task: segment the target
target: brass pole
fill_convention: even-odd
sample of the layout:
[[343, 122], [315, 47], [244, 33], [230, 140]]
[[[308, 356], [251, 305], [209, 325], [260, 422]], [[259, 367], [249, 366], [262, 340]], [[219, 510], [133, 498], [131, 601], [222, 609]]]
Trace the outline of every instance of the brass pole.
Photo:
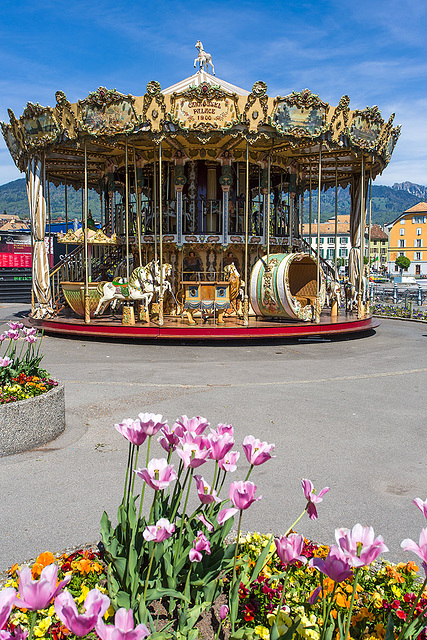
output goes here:
[[362, 317], [363, 313], [362, 304], [362, 290], [364, 267], [364, 240], [366, 219], [365, 214], [365, 190], [364, 188], [365, 176], [364, 155], [362, 153], [361, 166], [361, 196], [360, 229], [361, 230], [360, 243], [359, 276], [358, 287], [358, 318]]
[[89, 291], [89, 275], [88, 252], [88, 228], [87, 224], [88, 220], [88, 182], [87, 159], [87, 142], [85, 138], [84, 145], [84, 248], [85, 270], [85, 290], [84, 301], [85, 323], [90, 323]]
[[135, 146], [133, 143], [133, 149], [134, 171], [135, 193], [136, 205], [137, 225], [138, 245], [139, 261], [139, 265], [142, 266], [142, 258], [141, 235], [141, 208], [140, 195], [138, 192], [137, 176], [136, 157], [136, 153]]
[[128, 163], [128, 142], [126, 138], [125, 147], [125, 223], [126, 245], [126, 274], [127, 282], [129, 282], [130, 275], [129, 252], [129, 186]]
[[153, 212], [152, 223], [154, 223], [154, 259], [157, 263], [157, 181], [156, 158], [156, 151], [154, 148], [153, 178]]
[[320, 142], [319, 150], [318, 183], [318, 192], [317, 215], [317, 293], [316, 298], [315, 321], [316, 323], [320, 323], [320, 288], [321, 284], [320, 271], [320, 225], [321, 203], [321, 188], [322, 166], [322, 143]]
[[163, 232], [162, 209], [162, 146], [160, 141], [159, 146], [159, 242], [160, 264], [160, 285], [159, 308], [159, 326], [163, 325], [163, 245]]
[[267, 243], [267, 271], [269, 268], [270, 246], [270, 203], [271, 199], [270, 195], [271, 185], [271, 159], [268, 155], [268, 163], [267, 186], [267, 221], [266, 219], [267, 231], [266, 237]]
[[311, 256], [312, 250], [312, 168], [311, 161], [310, 159], [309, 181], [309, 252]]
[[248, 289], [250, 285], [249, 278], [248, 250], [249, 236], [249, 145], [247, 141], [246, 150], [246, 168], [245, 203], [245, 279], [244, 310], [243, 308], [244, 318], [244, 325], [248, 327], [249, 321], [249, 306]]
[[335, 241], [334, 262], [336, 275], [338, 272], [337, 262], [338, 260], [338, 205], [337, 200], [338, 178], [338, 173], [337, 156], [335, 159]]
[[[66, 230], [66, 234], [68, 231], [68, 204], [67, 185], [67, 179], [65, 178], [64, 188], [65, 204], [65, 210]], [[65, 248], [66, 252], [66, 255], [68, 255], [68, 243], [67, 243]]]
[[[371, 198], [372, 182], [372, 168], [370, 168], [369, 189], [369, 217], [368, 240], [368, 275], [367, 282], [369, 287], [370, 280], [371, 266], [371, 262], [370, 258], [371, 252], [371, 236], [372, 214], [372, 202]], [[369, 313], [369, 297], [368, 292], [366, 292], [367, 296], [366, 303], [366, 313]], [[379, 252], [378, 257], [378, 261], [380, 264], [380, 259], [381, 257]], [[381, 248], [379, 248], [380, 253]]]

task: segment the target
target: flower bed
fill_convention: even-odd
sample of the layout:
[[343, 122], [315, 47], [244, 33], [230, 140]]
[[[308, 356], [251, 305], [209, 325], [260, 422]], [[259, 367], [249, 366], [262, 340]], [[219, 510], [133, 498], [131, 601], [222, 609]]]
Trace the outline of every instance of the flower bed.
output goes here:
[[419, 310], [412, 309], [412, 316], [411, 313], [411, 308], [408, 306], [380, 303], [377, 303], [371, 306], [372, 314], [374, 315], [397, 318], [411, 319], [422, 320], [427, 321], [427, 312]]
[[[105, 512], [101, 520], [101, 553], [79, 553], [54, 560], [51, 554], [41, 554], [33, 567], [13, 568], [10, 585], [0, 593], [0, 640], [18, 640], [49, 637], [59, 640], [64, 636], [97, 636], [103, 640], [170, 640], [198, 640], [200, 619], [218, 611], [217, 627], [204, 634], [207, 640], [225, 636], [233, 640], [260, 638], [264, 640], [353, 640], [403, 640], [427, 637], [427, 527], [421, 530], [419, 544], [406, 538], [401, 545], [404, 550], [414, 552], [421, 560], [426, 579], [420, 578], [418, 567], [412, 562], [390, 565], [378, 558], [389, 549], [380, 535], [376, 537], [372, 528], [357, 524], [351, 529], [336, 529], [336, 544], [330, 547], [315, 545], [292, 531], [305, 514], [316, 521], [318, 507], [329, 490], [328, 486], [317, 493], [309, 479], [302, 479], [304, 509], [283, 536], [241, 535], [243, 513], [261, 498], [254, 483], [248, 480], [256, 468], [272, 459], [274, 446], [248, 435], [241, 445], [250, 468], [243, 481], [230, 482], [226, 496], [220, 497], [229, 473], [236, 473], [240, 453], [236, 450], [232, 425], [220, 424], [206, 432], [209, 424], [203, 417], [180, 416], [171, 427], [157, 414], [140, 414], [136, 420], [128, 419], [114, 426], [129, 441], [128, 460], [122, 502], [118, 509], [117, 524], [114, 528]], [[151, 441], [156, 434], [168, 457], [150, 458]], [[196, 491], [200, 504], [191, 514], [187, 509], [191, 490]], [[236, 515], [238, 519], [236, 541], [229, 544], [227, 538]], [[415, 498], [413, 502], [427, 519], [427, 501]], [[211, 483], [194, 470], [211, 466]], [[144, 467], [137, 465], [142, 444], [146, 450]]]

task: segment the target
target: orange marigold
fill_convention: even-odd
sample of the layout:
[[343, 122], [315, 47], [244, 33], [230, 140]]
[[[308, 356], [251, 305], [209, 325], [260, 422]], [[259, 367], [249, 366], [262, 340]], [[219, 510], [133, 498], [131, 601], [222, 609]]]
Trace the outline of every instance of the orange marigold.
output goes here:
[[50, 552], [42, 552], [37, 558], [31, 570], [33, 579], [35, 579], [41, 575], [43, 568], [55, 562], [55, 556]]

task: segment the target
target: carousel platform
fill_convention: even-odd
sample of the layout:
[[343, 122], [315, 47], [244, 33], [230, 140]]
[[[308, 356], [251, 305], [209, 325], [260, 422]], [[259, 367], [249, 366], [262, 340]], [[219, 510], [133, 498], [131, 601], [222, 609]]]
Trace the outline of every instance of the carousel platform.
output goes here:
[[28, 317], [25, 324], [39, 328], [50, 334], [78, 337], [129, 339], [137, 339], [146, 341], [163, 340], [225, 340], [314, 337], [319, 336], [325, 337], [342, 336], [346, 334], [365, 333], [378, 327], [380, 322], [369, 315], [358, 320], [357, 314], [344, 314], [332, 319], [329, 313], [325, 312], [321, 315], [320, 323], [284, 321], [270, 318], [258, 319], [250, 317], [248, 326], [243, 325], [243, 321], [235, 317], [226, 317], [224, 324], [215, 323], [211, 317], [205, 323], [196, 317], [197, 324], [190, 326], [187, 320], [180, 317], [166, 316], [162, 327], [153, 321], [149, 324], [138, 322], [134, 325], [123, 325], [118, 318], [114, 319], [109, 317], [94, 319], [88, 324], [76, 317], [58, 316], [52, 319], [38, 320]]

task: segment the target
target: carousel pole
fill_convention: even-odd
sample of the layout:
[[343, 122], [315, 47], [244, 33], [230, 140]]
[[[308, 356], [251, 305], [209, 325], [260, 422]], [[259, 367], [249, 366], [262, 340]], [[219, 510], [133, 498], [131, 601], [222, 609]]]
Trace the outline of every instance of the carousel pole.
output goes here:
[[248, 251], [249, 235], [249, 145], [247, 141], [246, 148], [246, 173], [245, 196], [245, 272], [245, 289], [244, 300], [243, 317], [244, 325], [248, 327], [249, 321], [249, 308], [248, 287], [250, 286], [249, 279]]
[[156, 150], [154, 149], [153, 174], [153, 214], [152, 218], [154, 225], [154, 259], [157, 263], [157, 185], [156, 154]]
[[47, 174], [46, 178], [47, 190], [47, 194], [48, 216], [48, 238], [49, 236], [48, 245], [48, 255], [49, 269], [52, 265], [50, 264], [51, 260], [51, 213], [50, 192], [50, 188], [49, 177]]
[[269, 154], [268, 158], [268, 162], [267, 185], [267, 200], [266, 223], [265, 221], [266, 227], [267, 253], [267, 271], [269, 268], [270, 246], [270, 211], [271, 199], [270, 195], [271, 187], [271, 159]]
[[125, 145], [125, 225], [126, 247], [126, 274], [127, 282], [129, 283], [130, 274], [129, 251], [129, 182], [128, 159], [128, 142], [126, 138]]
[[321, 203], [321, 188], [322, 166], [322, 141], [320, 141], [319, 151], [318, 178], [318, 192], [317, 215], [317, 291], [316, 300], [315, 317], [315, 321], [318, 325], [320, 322], [320, 289], [321, 285], [320, 270], [320, 225]]
[[136, 205], [137, 223], [138, 245], [139, 262], [139, 266], [142, 266], [142, 258], [141, 235], [141, 208], [140, 195], [138, 192], [137, 174], [136, 159], [136, 155], [135, 144], [133, 144], [133, 151], [134, 173], [135, 193]]
[[159, 244], [160, 266], [160, 284], [159, 307], [159, 326], [163, 326], [163, 231], [162, 208], [162, 145], [160, 140], [159, 147]]
[[361, 165], [361, 201], [360, 224], [360, 249], [359, 268], [358, 291], [358, 308], [357, 315], [359, 319], [364, 316], [362, 301], [362, 289], [364, 270], [364, 240], [366, 219], [365, 212], [365, 188], [364, 190], [365, 173], [364, 156], [362, 152]]
[[84, 303], [85, 323], [90, 324], [89, 288], [89, 271], [88, 248], [88, 229], [87, 225], [88, 219], [88, 181], [87, 158], [87, 142], [85, 138], [84, 143], [84, 249], [85, 271], [85, 288]]
[[310, 158], [309, 181], [309, 252], [311, 256], [312, 250], [312, 169], [311, 158]]
[[[372, 201], [371, 197], [372, 183], [372, 168], [370, 168], [369, 187], [369, 217], [368, 240], [368, 276], [367, 281], [369, 286], [370, 281], [371, 265], [370, 254], [371, 256], [371, 236], [372, 214]], [[366, 313], [369, 313], [369, 295], [367, 290], [366, 295]]]
[[301, 182], [301, 206], [300, 213], [299, 230], [298, 228], [299, 236], [299, 245], [300, 251], [302, 247], [303, 229], [304, 205], [304, 180], [302, 177]]
[[[68, 231], [68, 207], [67, 182], [67, 178], [65, 178], [64, 189], [65, 210], [65, 214], [66, 228], [65, 232], [67, 233]], [[65, 248], [66, 252], [66, 255], [68, 255], [68, 243], [67, 243]], [[67, 266], [67, 271], [68, 269], [68, 264]]]
[[335, 273], [338, 274], [338, 205], [337, 201], [338, 189], [338, 171], [337, 156], [335, 159], [335, 244], [334, 259]]

